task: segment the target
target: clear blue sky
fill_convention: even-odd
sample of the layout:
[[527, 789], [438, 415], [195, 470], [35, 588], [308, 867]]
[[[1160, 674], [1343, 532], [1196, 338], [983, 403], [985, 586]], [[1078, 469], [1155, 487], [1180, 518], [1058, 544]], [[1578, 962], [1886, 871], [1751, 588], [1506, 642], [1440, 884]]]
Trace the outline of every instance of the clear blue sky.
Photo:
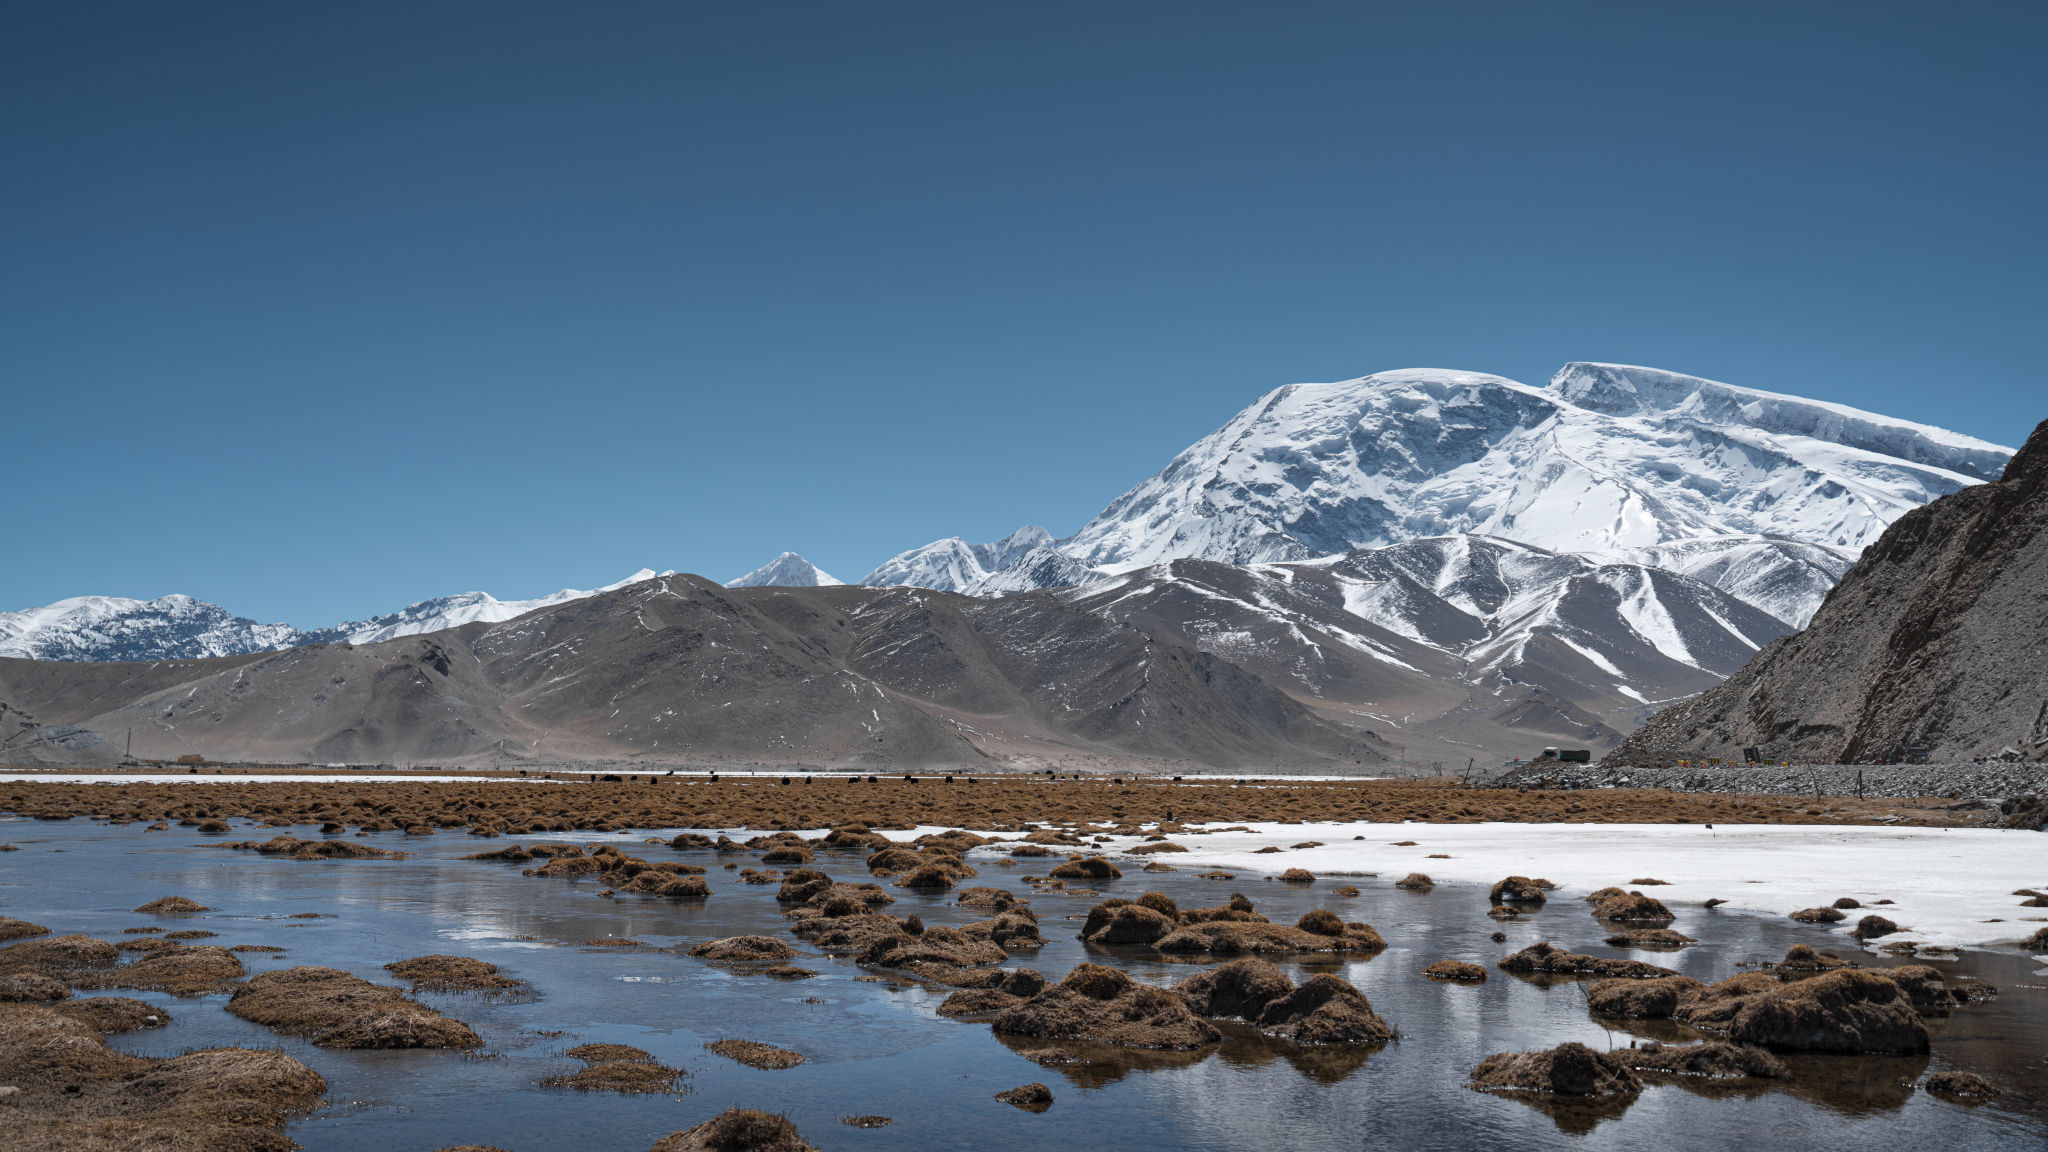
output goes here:
[[817, 3], [11, 3], [0, 12], [0, 369], [9, 479], [0, 609], [82, 594], [193, 594], [258, 618], [314, 626], [472, 587], [510, 598], [611, 581], [642, 565], [728, 578], [793, 548], [849, 581], [895, 552], [947, 534], [990, 539], [1028, 521], [1065, 533], [1270, 387], [1416, 365], [1488, 370], [1538, 384], [1572, 358], [1642, 363], [1862, 406], [2015, 445], [2048, 411], [2043, 369], [2048, 4], [1589, 4]]

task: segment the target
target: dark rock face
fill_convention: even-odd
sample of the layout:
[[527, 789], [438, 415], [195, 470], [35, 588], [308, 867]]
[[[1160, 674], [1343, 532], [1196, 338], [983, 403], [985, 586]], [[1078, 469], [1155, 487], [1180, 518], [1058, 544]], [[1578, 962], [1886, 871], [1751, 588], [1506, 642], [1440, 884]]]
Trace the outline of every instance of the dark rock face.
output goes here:
[[1609, 763], [1650, 765], [1709, 756], [1740, 760], [1743, 747], [1759, 747], [1765, 758], [1849, 763], [1899, 760], [1921, 747], [1935, 760], [1999, 755], [2008, 747], [2033, 760], [2048, 756], [2048, 666], [2036, 657], [2048, 632], [2048, 424], [2041, 424], [1997, 481], [1965, 489], [1900, 517], [1861, 557], [1802, 632], [1773, 642], [1726, 682], [1694, 699], [1660, 712], [1605, 759]]

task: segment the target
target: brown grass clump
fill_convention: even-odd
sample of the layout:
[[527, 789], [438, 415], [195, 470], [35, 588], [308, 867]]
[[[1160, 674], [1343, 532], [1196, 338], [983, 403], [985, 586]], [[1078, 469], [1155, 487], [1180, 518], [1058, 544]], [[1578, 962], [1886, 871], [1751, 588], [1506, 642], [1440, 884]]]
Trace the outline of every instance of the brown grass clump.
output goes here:
[[108, 996], [82, 998], [54, 1006], [54, 1010], [66, 1018], [80, 1022], [103, 1035], [111, 1035], [148, 1028], [163, 1027], [171, 1021], [170, 1013], [166, 1010], [129, 997]]
[[1905, 965], [1898, 967], [1880, 970], [1878, 974], [1890, 979], [1900, 988], [1914, 1008], [1924, 1014], [1946, 1016], [1958, 1002], [1958, 998], [1947, 985], [1942, 973], [1930, 965]]
[[1122, 971], [1086, 963], [1077, 966], [1065, 979], [1026, 1002], [1001, 1011], [992, 1023], [993, 1030], [1001, 1034], [1050, 1039], [1083, 1040], [1135, 1048], [1188, 1049], [1219, 1041], [1221, 1035], [1175, 995], [1163, 989], [1136, 983]]
[[1522, 973], [1545, 973], [1575, 975], [1591, 975], [1616, 978], [1647, 979], [1679, 975], [1673, 970], [1637, 961], [1613, 959], [1574, 953], [1556, 948], [1546, 942], [1539, 942], [1502, 959], [1497, 966], [1506, 971]]
[[1589, 1010], [1596, 1015], [1662, 1019], [1670, 1018], [1680, 1005], [1698, 996], [1706, 988], [1697, 980], [1681, 975], [1650, 979], [1602, 979], [1586, 990]]
[[88, 936], [75, 934], [64, 936], [31, 939], [0, 949], [0, 972], [15, 971], [24, 968], [47, 969], [60, 972], [107, 964], [119, 955], [116, 944]]
[[1641, 1091], [1641, 1082], [1630, 1068], [1610, 1054], [1598, 1052], [1580, 1043], [1566, 1043], [1550, 1050], [1522, 1053], [1500, 1053], [1485, 1058], [1471, 1075], [1472, 1086], [1485, 1091], [1529, 1092], [1578, 1097], [1633, 1096]]
[[939, 1015], [951, 1018], [992, 1014], [1022, 1003], [1025, 998], [996, 988], [962, 989], [952, 993], [943, 1001], [937, 1010]]
[[1435, 980], [1448, 982], [1483, 983], [1487, 978], [1487, 971], [1483, 966], [1453, 959], [1446, 959], [1431, 964], [1422, 971], [1424, 975]]
[[772, 978], [786, 980], [798, 980], [814, 978], [819, 974], [814, 970], [784, 964], [770, 967], [764, 970], [763, 974]]
[[1669, 950], [1696, 943], [1696, 939], [1667, 928], [1638, 928], [1625, 930], [1606, 936], [1604, 942], [1613, 947], [1623, 948]]
[[786, 943], [774, 937], [758, 935], [743, 935], [710, 941], [689, 949], [689, 955], [702, 959], [724, 962], [779, 961], [794, 958], [798, 953]]
[[0, 916], [0, 942], [24, 939], [39, 936], [48, 935], [51, 930], [46, 927], [23, 920]]
[[1775, 973], [1785, 980], [1801, 978], [1817, 973], [1854, 966], [1852, 962], [1830, 953], [1820, 953], [1809, 945], [1794, 945], [1774, 968]]
[[724, 1039], [703, 1045], [708, 1050], [753, 1068], [765, 1070], [783, 1070], [801, 1065], [806, 1057], [801, 1053], [753, 1041], [737, 1039]]
[[433, 953], [384, 965], [385, 969], [410, 983], [415, 990], [438, 991], [496, 991], [524, 987], [526, 982], [502, 975], [497, 965], [472, 958]]
[[1752, 1046], [1715, 1042], [1686, 1045], [1665, 1045], [1652, 1042], [1640, 1047], [1616, 1050], [1611, 1055], [1640, 1074], [1711, 1080], [1782, 1079], [1789, 1075], [1786, 1065], [1766, 1050]]
[[1049, 876], [1058, 879], [1073, 879], [1092, 880], [1121, 878], [1122, 872], [1103, 856], [1080, 856], [1076, 855], [1050, 870]]
[[[1344, 923], [1340, 935], [1329, 935], [1293, 926], [1276, 925], [1249, 918], [1243, 920], [1227, 919], [1202, 920], [1183, 926], [1154, 944], [1158, 950], [1171, 953], [1207, 952], [1222, 955], [1267, 953], [1316, 952], [1358, 953], [1376, 952], [1387, 947], [1383, 938], [1367, 923]], [[1327, 928], [1328, 922], [1310, 913], [1311, 922]]]
[[1527, 903], [1541, 905], [1547, 901], [1547, 891], [1535, 880], [1522, 876], [1510, 876], [1498, 882], [1490, 890], [1489, 899], [1492, 904], [1517, 903]]
[[1127, 855], [1146, 855], [1160, 853], [1183, 853], [1189, 851], [1185, 846], [1168, 841], [1157, 842], [1139, 845], [1126, 850]]
[[155, 914], [176, 913], [191, 913], [211, 911], [208, 907], [187, 898], [178, 896], [167, 896], [145, 904], [135, 909], [137, 913]]
[[213, 847], [250, 851], [297, 861], [313, 861], [331, 859], [407, 859], [410, 853], [378, 848], [353, 841], [331, 840], [303, 840], [287, 835], [281, 835], [264, 842], [246, 841], [220, 843]]
[[971, 922], [958, 930], [969, 938], [980, 940], [985, 939], [1009, 951], [1026, 951], [1045, 946], [1045, 941], [1040, 931], [1036, 916], [1028, 908], [1021, 905], [1013, 905], [991, 920]]
[[839, 1118], [841, 1123], [857, 1128], [870, 1129], [885, 1127], [893, 1123], [893, 1118], [879, 1115], [852, 1115]]
[[1999, 1095], [1999, 1091], [1990, 1081], [1979, 1075], [1961, 1070], [1950, 1070], [1931, 1075], [1922, 1086], [1931, 1094], [1957, 1102], [1968, 1103], [1981, 1103]]
[[1885, 917], [1874, 915], [1866, 915], [1860, 919], [1851, 934], [1858, 940], [1865, 941], [1893, 934], [1905, 930], [1900, 926]]
[[995, 1094], [995, 1099], [1027, 1111], [1038, 1113], [1048, 1110], [1054, 1102], [1054, 1095], [1044, 1084], [1035, 1082], [1023, 1086]]
[[1637, 922], [1669, 924], [1675, 917], [1662, 902], [1634, 891], [1607, 898], [1594, 907], [1592, 914], [1598, 919], [1621, 922]]
[[1174, 986], [1171, 991], [1197, 1014], [1205, 1017], [1256, 1020], [1269, 1004], [1293, 992], [1292, 982], [1269, 962], [1253, 958], [1242, 958], [1218, 966]]
[[23, 1002], [60, 1001], [72, 997], [71, 988], [63, 982], [41, 972], [29, 970], [0, 976], [0, 1002], [12, 1003]]
[[1803, 923], [1834, 923], [1847, 919], [1845, 913], [1831, 907], [1815, 907], [1789, 913], [1791, 919]]
[[164, 934], [163, 939], [171, 941], [181, 941], [210, 938], [217, 936], [218, 934], [210, 931], [202, 930], [183, 930]]
[[1863, 905], [1853, 897], [1840, 897], [1833, 902], [1831, 906], [1839, 910], [1849, 910], [1860, 909]]
[[772, 848], [761, 857], [762, 863], [773, 866], [802, 865], [812, 862], [813, 854], [809, 849], [798, 844], [785, 843]]
[[1317, 881], [1314, 874], [1304, 869], [1296, 868], [1289, 868], [1280, 875], [1279, 880], [1288, 883], [1311, 884]]
[[2030, 952], [2048, 951], [2048, 926], [2037, 930], [2028, 937], [2020, 942], [2020, 947]]
[[912, 889], [935, 891], [951, 889], [961, 877], [976, 875], [975, 871], [953, 857], [944, 857], [920, 864], [901, 875], [896, 882], [897, 886]]
[[1674, 1018], [1705, 1030], [1723, 1033], [1731, 1040], [1786, 1052], [1913, 1054], [1928, 1052], [1929, 1034], [1907, 993], [1894, 981], [1876, 973], [1850, 967], [1785, 984], [1764, 973], [1746, 973], [1714, 985], [1674, 1013]]
[[690, 1129], [674, 1133], [656, 1143], [649, 1152], [819, 1152], [816, 1148], [805, 1141], [792, 1123], [784, 1117], [751, 1109], [734, 1108]]
[[1177, 927], [1175, 920], [1159, 911], [1141, 904], [1118, 901], [1112, 906], [1106, 902], [1091, 911], [1083, 930], [1083, 938], [1091, 943], [1103, 945], [1124, 944], [1153, 944], [1171, 934]]
[[267, 1152], [294, 1147], [279, 1128], [289, 1115], [316, 1106], [327, 1085], [315, 1072], [279, 1052], [229, 1048], [198, 1051], [163, 1061], [109, 1051], [97, 1030], [69, 1013], [28, 1005], [0, 1005], [0, 1081], [17, 1090], [6, 1098], [5, 1144], [20, 1149], [150, 1149], [165, 1152]]
[[1338, 887], [1331, 892], [1333, 896], [1345, 898], [1358, 897], [1361, 893], [1357, 887], [1347, 885]]
[[1411, 872], [1402, 879], [1394, 883], [1394, 887], [1413, 890], [1426, 890], [1435, 887], [1433, 879], [1426, 874], [1418, 872]]
[[471, 1048], [482, 1042], [468, 1026], [409, 999], [400, 989], [377, 985], [333, 968], [298, 967], [259, 974], [234, 993], [226, 1007], [231, 1014], [280, 1031], [310, 1036], [316, 1045], [339, 1048]]
[[527, 862], [534, 858], [533, 853], [517, 844], [512, 844], [499, 849], [467, 855], [460, 858], [467, 860], [477, 860], [515, 862]]
[[149, 989], [168, 992], [180, 996], [195, 996], [223, 990], [246, 973], [238, 958], [224, 948], [206, 945], [190, 946], [170, 944], [124, 966], [79, 977], [80, 987]]
[[1392, 1030], [1374, 1010], [1362, 992], [1340, 977], [1319, 973], [1284, 997], [1268, 1004], [1256, 1022], [1264, 1033], [1304, 1044], [1379, 1044], [1393, 1039]]
[[685, 1074], [683, 1070], [665, 1066], [655, 1061], [649, 1053], [631, 1046], [610, 1044], [586, 1044], [568, 1050], [565, 1055], [584, 1062], [586, 1067], [574, 1073], [551, 1077], [541, 1081], [542, 1086], [568, 1088], [583, 1091], [607, 1091], [623, 1093], [659, 1093], [673, 1091]]
[[693, 874], [678, 874], [660, 870], [648, 870], [636, 874], [622, 883], [613, 886], [617, 892], [647, 895], [681, 901], [700, 901], [708, 899], [711, 892], [708, 883], [702, 876]]

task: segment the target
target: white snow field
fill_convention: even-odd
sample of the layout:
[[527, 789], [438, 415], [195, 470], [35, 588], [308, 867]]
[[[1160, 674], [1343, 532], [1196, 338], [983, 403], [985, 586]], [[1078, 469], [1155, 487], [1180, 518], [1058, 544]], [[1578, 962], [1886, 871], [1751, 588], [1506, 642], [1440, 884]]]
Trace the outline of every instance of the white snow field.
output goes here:
[[[1442, 883], [1489, 885], [1511, 874], [1546, 878], [1560, 886], [1552, 899], [1575, 903], [1590, 891], [1640, 878], [1664, 879], [1669, 885], [1641, 889], [1672, 907], [1681, 932], [1709, 898], [1727, 901], [1719, 910], [1781, 917], [1849, 895], [1867, 906], [1827, 931], [1827, 944], [1849, 949], [1864, 947], [1848, 934], [1860, 916], [1877, 913], [1909, 930], [1871, 942], [1870, 947], [1904, 941], [1959, 948], [2014, 943], [2048, 923], [2048, 910], [2023, 908], [2015, 888], [2048, 889], [2048, 836], [2034, 831], [1793, 825], [1477, 824], [1374, 823], [1246, 824], [1255, 831], [1170, 837], [1189, 852], [1155, 857], [1184, 870], [1192, 866], [1276, 874], [1288, 868], [1305, 868], [1333, 887], [1344, 873], [1373, 872], [1385, 883], [1419, 871]], [[1259, 848], [1322, 840], [1322, 847], [1258, 855]], [[1141, 840], [1121, 837], [1114, 847], [1133, 847]]]

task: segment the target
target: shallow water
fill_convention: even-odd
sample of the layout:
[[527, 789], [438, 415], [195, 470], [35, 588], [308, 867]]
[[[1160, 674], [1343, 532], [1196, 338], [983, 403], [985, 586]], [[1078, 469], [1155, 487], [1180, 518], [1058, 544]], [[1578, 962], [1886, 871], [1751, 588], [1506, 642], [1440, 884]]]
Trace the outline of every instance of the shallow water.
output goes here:
[[[1487, 963], [1541, 938], [1578, 951], [1614, 956], [1582, 901], [1562, 898], [1521, 923], [1488, 920], [1484, 889], [1449, 885], [1411, 894], [1380, 878], [1327, 878], [1313, 887], [1291, 887], [1245, 872], [1229, 883], [1131, 870], [1102, 894], [1163, 890], [1185, 907], [1212, 906], [1241, 891], [1279, 923], [1321, 905], [1376, 926], [1391, 946], [1371, 959], [1281, 966], [1295, 978], [1330, 970], [1360, 986], [1401, 1039], [1372, 1054], [1308, 1052], [1241, 1034], [1205, 1053], [1139, 1053], [1112, 1062], [1049, 1068], [1025, 1060], [984, 1024], [943, 1019], [934, 1012], [947, 990], [868, 980], [860, 967], [797, 944], [818, 979], [794, 982], [735, 972], [666, 949], [745, 932], [787, 936], [773, 885], [743, 885], [710, 853], [677, 854], [639, 834], [523, 836], [518, 842], [606, 840], [654, 860], [685, 858], [708, 866], [715, 895], [703, 905], [598, 897], [598, 883], [523, 877], [519, 865], [456, 858], [509, 842], [458, 835], [365, 837], [415, 854], [411, 860], [295, 862], [196, 846], [223, 838], [100, 824], [0, 819], [0, 839], [23, 850], [0, 854], [0, 913], [116, 940], [123, 928], [177, 920], [221, 934], [207, 944], [279, 944], [285, 955], [241, 954], [250, 971], [319, 963], [390, 983], [381, 964], [434, 951], [477, 956], [534, 985], [531, 996], [420, 995], [486, 1038], [480, 1053], [328, 1051], [227, 1015], [223, 995], [189, 999], [122, 991], [169, 1007], [170, 1027], [113, 1038], [114, 1047], [155, 1056], [215, 1045], [279, 1046], [329, 1079], [329, 1106], [291, 1125], [292, 1136], [317, 1152], [408, 1150], [478, 1142], [525, 1152], [643, 1152], [658, 1138], [737, 1104], [788, 1113], [811, 1142], [827, 1149], [902, 1148], [1240, 1149], [1388, 1142], [1400, 1148], [1733, 1148], [1758, 1144], [1858, 1150], [1877, 1140], [1960, 1149], [2041, 1147], [2048, 1139], [2048, 977], [2024, 955], [1974, 952], [1942, 969], [1991, 981], [2002, 994], [1933, 1022], [1933, 1058], [1803, 1058], [1792, 1081], [1744, 1095], [1651, 1086], [1626, 1110], [1549, 1112], [1464, 1088], [1466, 1074], [1485, 1055], [1576, 1040], [1600, 1047], [1690, 1032], [1664, 1023], [1604, 1028], [1587, 1017], [1579, 982], [1532, 983], [1495, 970], [1482, 987], [1441, 986], [1418, 975], [1423, 965], [1447, 957]], [[1171, 983], [1197, 970], [1131, 950], [1089, 950], [1073, 936], [1094, 896], [1033, 893], [1017, 879], [1046, 864], [974, 854], [981, 884], [1008, 887], [1031, 901], [1049, 945], [1015, 959], [1055, 980], [1081, 960], [1118, 965], [1150, 983]], [[1632, 954], [1709, 981], [1733, 974], [1738, 961], [1779, 958], [1792, 944], [1840, 941], [1812, 928], [1685, 908], [1675, 926], [1703, 941], [1681, 952]], [[542, 1089], [539, 1080], [581, 1067], [559, 1053], [592, 1040], [633, 1044], [690, 1073], [680, 1095], [635, 1096]], [[1960, 1107], [1909, 1087], [1913, 1080], [1950, 1066], [1983, 1073], [2006, 1091], [1993, 1105]], [[702, 1049], [730, 1036], [801, 1050], [808, 1062], [790, 1071], [753, 1071]], [[986, 917], [950, 899], [900, 891], [889, 911], [952, 925]], [[994, 1093], [1034, 1081], [1050, 1086], [1058, 1102], [1037, 1116], [995, 1101]], [[217, 910], [188, 917], [150, 917], [126, 910], [163, 895], [186, 895]], [[818, 866], [845, 880], [867, 880], [860, 853], [820, 853]], [[848, 1114], [887, 1114], [893, 1126], [865, 1131], [838, 1123]], [[581, 947], [603, 937], [642, 940], [647, 948]], [[1344, 882], [1364, 890], [1355, 900], [1328, 894]], [[253, 825], [229, 838], [271, 836]]]

